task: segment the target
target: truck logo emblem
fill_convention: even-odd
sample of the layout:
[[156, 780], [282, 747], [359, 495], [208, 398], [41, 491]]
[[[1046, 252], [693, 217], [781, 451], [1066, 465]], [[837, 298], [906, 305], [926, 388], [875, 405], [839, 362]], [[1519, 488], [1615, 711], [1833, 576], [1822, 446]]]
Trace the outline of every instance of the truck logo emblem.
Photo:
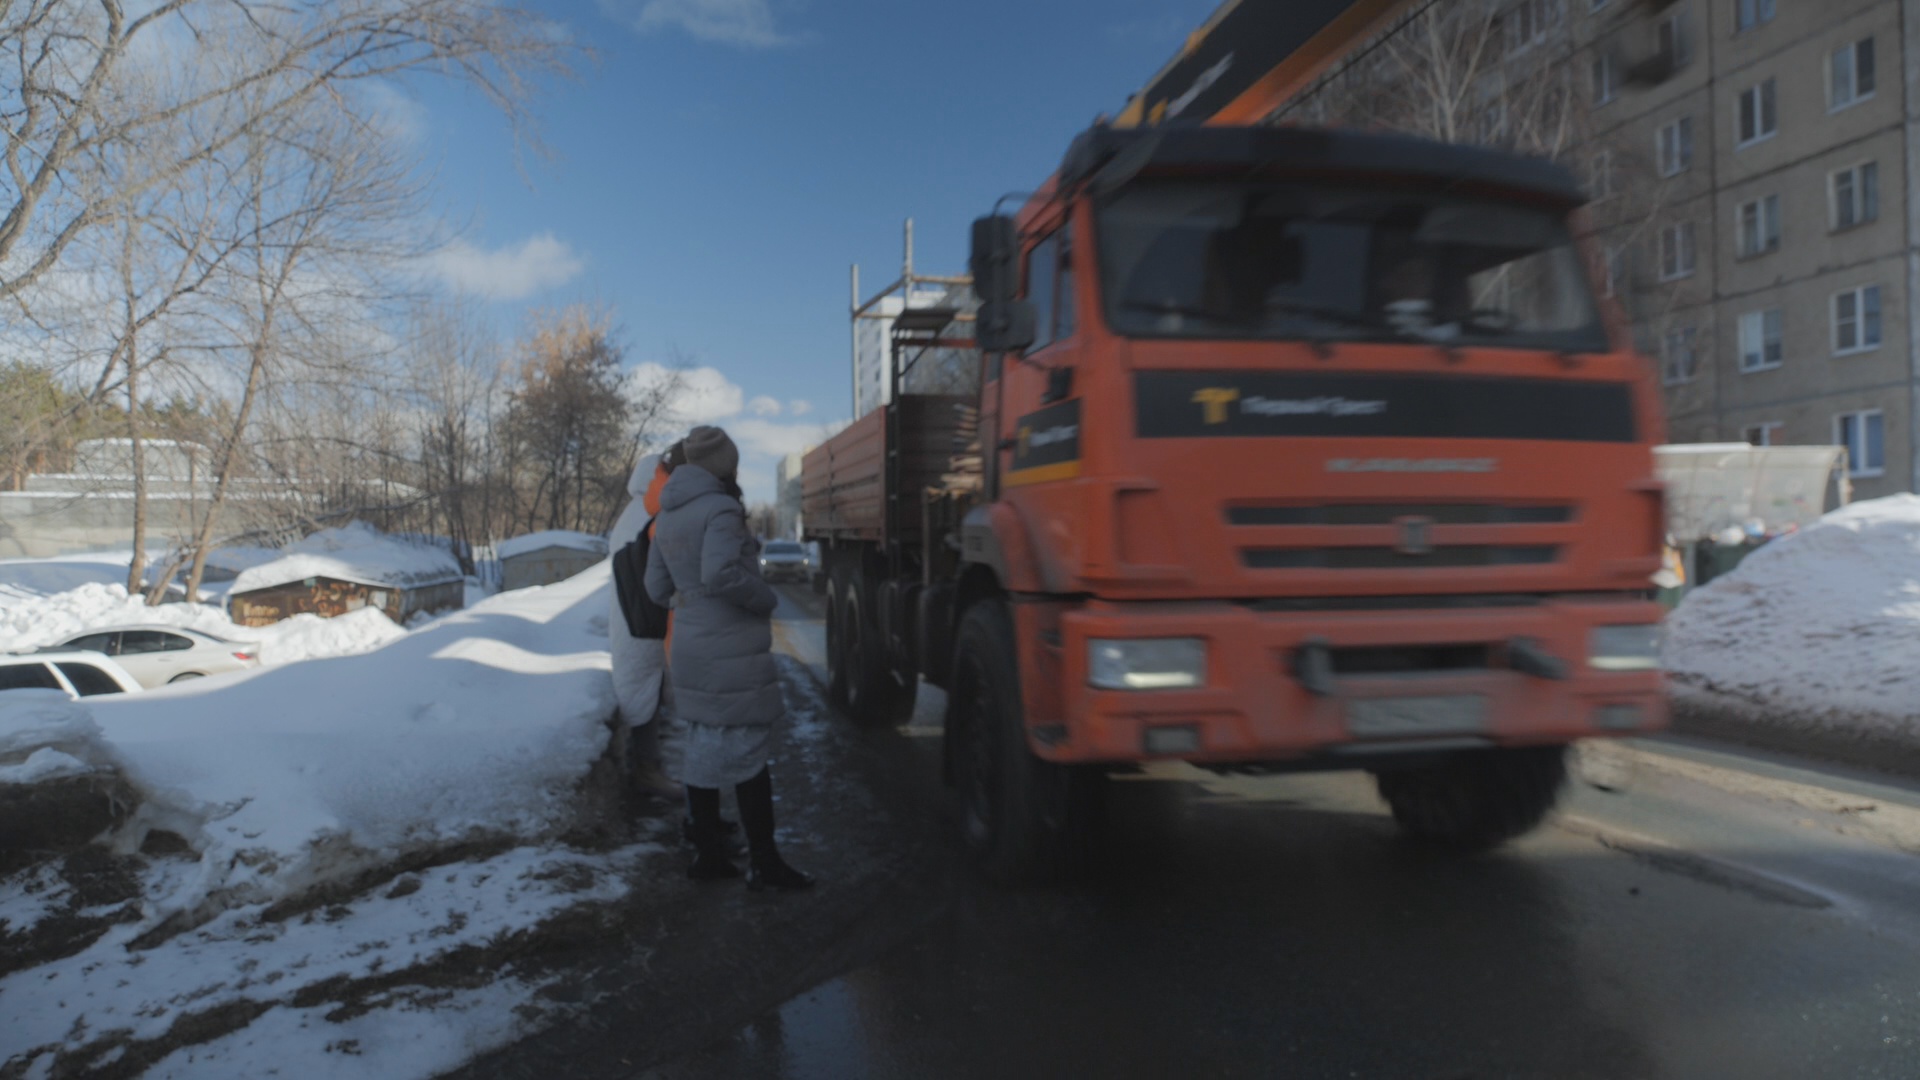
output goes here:
[[1192, 401], [1203, 406], [1203, 422], [1208, 425], [1219, 425], [1227, 422], [1227, 405], [1239, 399], [1241, 391], [1236, 388], [1208, 387], [1193, 392]]
[[1399, 539], [1395, 549], [1400, 554], [1418, 556], [1431, 554], [1433, 550], [1431, 529], [1434, 524], [1433, 518], [1421, 516], [1409, 516], [1396, 519], [1394, 523], [1399, 531]]

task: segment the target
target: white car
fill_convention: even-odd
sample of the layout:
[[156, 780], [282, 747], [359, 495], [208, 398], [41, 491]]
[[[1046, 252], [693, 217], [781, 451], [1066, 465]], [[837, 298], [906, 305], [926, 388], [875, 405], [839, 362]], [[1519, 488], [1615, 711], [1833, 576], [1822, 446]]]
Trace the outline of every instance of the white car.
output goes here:
[[247, 669], [259, 665], [253, 645], [229, 641], [204, 632], [169, 626], [127, 626], [91, 631], [73, 637], [51, 648], [100, 652], [112, 658], [146, 688], [217, 673]]
[[0, 692], [35, 690], [61, 692], [74, 699], [105, 694], [140, 692], [141, 686], [126, 670], [107, 657], [94, 652], [66, 649], [62, 650], [43, 650], [35, 653], [0, 655]]

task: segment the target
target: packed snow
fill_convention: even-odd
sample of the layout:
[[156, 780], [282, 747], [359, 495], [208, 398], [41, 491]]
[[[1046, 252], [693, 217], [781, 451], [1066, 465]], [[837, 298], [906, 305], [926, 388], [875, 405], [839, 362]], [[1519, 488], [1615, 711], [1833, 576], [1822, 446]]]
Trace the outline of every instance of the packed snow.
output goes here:
[[1664, 663], [1680, 687], [1705, 690], [1747, 701], [1775, 716], [1796, 716], [1806, 723], [1845, 727], [1864, 726], [1920, 739], [1920, 553], [1920, 496], [1905, 494], [1854, 504], [1829, 514], [1803, 530], [1771, 542], [1748, 555], [1735, 570], [1690, 593], [1668, 620]]
[[[653, 847], [637, 845], [599, 856], [534, 846], [513, 848], [490, 858], [423, 870], [349, 902], [278, 918], [256, 907], [237, 909], [151, 947], [131, 947], [142, 931], [136, 924], [117, 925], [83, 951], [0, 979], [8, 1022], [0, 1027], [0, 1060], [31, 1074], [63, 1051], [69, 1071], [107, 1065], [131, 1045], [167, 1042], [182, 1018], [231, 1009], [260, 1009], [262, 1014], [230, 1035], [172, 1050], [144, 1074], [153, 1077], [428, 1077], [521, 1036], [538, 1017], [530, 1004], [539, 985], [508, 975], [479, 990], [450, 991], [436, 983], [461, 984], [481, 962], [473, 953], [504, 945], [570, 907], [614, 901], [627, 892], [625, 876]], [[0, 913], [33, 918], [57, 886], [40, 879], [40, 894], [0, 901]], [[168, 884], [164, 868], [149, 887]], [[373, 984], [356, 993], [353, 981]]]
[[229, 588], [233, 594], [321, 577], [378, 587], [421, 587], [463, 579], [459, 564], [446, 550], [389, 537], [364, 522], [355, 522], [343, 527], [321, 530], [287, 547], [279, 558], [243, 569]]
[[[37, 1076], [63, 1054], [62, 1069], [101, 1067], [132, 1051], [164, 1055], [146, 1071], [151, 1076], [432, 1076], [517, 1037], [541, 1021], [537, 979], [508, 973], [475, 990], [472, 973], [506, 967], [517, 941], [565, 911], [620, 899], [654, 844], [586, 854], [560, 845], [585, 816], [585, 780], [609, 747], [613, 699], [606, 642], [608, 569], [604, 564], [551, 587], [507, 593], [404, 633], [374, 610], [320, 622], [335, 630], [377, 620], [397, 637], [372, 651], [210, 678], [137, 695], [70, 700], [29, 690], [0, 696], [0, 784], [112, 770], [138, 797], [128, 821], [103, 839], [114, 851], [129, 855], [160, 830], [185, 839], [188, 853], [147, 861], [131, 910], [78, 953], [1, 977], [0, 1071]], [[69, 888], [43, 864], [0, 880], [0, 939], [25, 933], [73, 904]], [[237, 1031], [200, 1041], [179, 1038], [195, 1016], [215, 1012], [243, 1017]], [[390, 879], [402, 866], [432, 867]]]
[[596, 554], [606, 554], [608, 542], [604, 536], [592, 535], [570, 530], [548, 530], [528, 534], [497, 542], [494, 546], [495, 557], [501, 560], [551, 547], [558, 547]]

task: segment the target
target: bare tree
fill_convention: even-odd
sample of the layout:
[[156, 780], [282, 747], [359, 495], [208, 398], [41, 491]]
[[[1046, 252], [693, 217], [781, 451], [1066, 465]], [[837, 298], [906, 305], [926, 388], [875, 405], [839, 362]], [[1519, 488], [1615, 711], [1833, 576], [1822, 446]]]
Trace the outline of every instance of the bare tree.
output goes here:
[[[0, 158], [0, 290], [0, 301], [21, 301], [89, 231], [118, 218], [128, 207], [322, 103], [333, 107], [352, 97], [353, 84], [419, 71], [448, 73], [478, 87], [518, 125], [537, 77], [568, 68], [573, 48], [536, 13], [474, 0], [162, 0], [130, 10], [121, 0], [10, 0], [0, 6], [0, 46], [7, 69], [0, 81], [0, 123], [8, 133]], [[172, 152], [142, 159], [139, 170], [105, 177], [96, 173], [104, 149], [152, 145], [154, 131], [185, 121], [199, 137], [169, 145]]]

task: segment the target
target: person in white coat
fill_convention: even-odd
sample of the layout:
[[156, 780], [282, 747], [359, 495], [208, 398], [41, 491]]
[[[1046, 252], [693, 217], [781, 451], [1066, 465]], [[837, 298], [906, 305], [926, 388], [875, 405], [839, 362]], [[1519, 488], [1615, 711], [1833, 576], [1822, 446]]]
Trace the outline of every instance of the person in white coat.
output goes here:
[[[639, 792], [677, 801], [683, 788], [666, 775], [661, 762], [660, 737], [666, 694], [666, 639], [638, 637], [630, 629], [617, 586], [609, 590], [608, 630], [613, 682], [621, 721], [628, 726], [628, 757], [633, 785]], [[622, 549], [639, 538], [657, 512], [659, 491], [668, 473], [660, 455], [647, 455], [638, 462], [627, 486], [631, 499], [608, 534], [609, 550], [617, 559]]]

